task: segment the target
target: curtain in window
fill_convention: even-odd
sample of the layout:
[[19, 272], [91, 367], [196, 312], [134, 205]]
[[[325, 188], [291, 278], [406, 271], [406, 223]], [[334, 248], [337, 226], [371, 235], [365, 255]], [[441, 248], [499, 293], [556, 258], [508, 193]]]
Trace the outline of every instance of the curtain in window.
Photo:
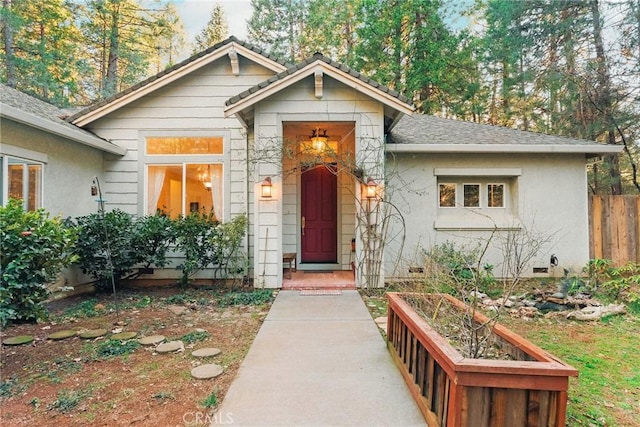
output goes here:
[[223, 201], [221, 193], [222, 193], [223, 171], [222, 165], [213, 164], [215, 165], [210, 165], [211, 191], [213, 209], [215, 216], [218, 221], [222, 221], [223, 207]]
[[161, 194], [165, 178], [167, 167], [165, 166], [148, 166], [148, 202], [147, 213], [150, 215], [154, 215], [157, 211], [159, 199]]

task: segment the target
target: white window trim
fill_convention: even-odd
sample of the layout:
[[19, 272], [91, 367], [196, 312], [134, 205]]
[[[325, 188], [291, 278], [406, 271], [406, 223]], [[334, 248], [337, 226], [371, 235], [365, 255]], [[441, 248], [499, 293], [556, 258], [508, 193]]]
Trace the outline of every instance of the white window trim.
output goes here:
[[[45, 163], [37, 160], [22, 157], [5, 152], [10, 150], [5, 150], [6, 145], [3, 144], [0, 154], [2, 167], [0, 171], [2, 175], [2, 184], [0, 200], [4, 206], [9, 200], [9, 176], [8, 172], [10, 163], [9, 159], [18, 160], [17, 164], [30, 165], [36, 165], [40, 166], [40, 177], [36, 191], [36, 197], [37, 201], [35, 209], [39, 209], [43, 207], [44, 177], [44, 173]], [[29, 167], [23, 169], [23, 194], [29, 194]], [[28, 150], [20, 149], [12, 152], [24, 153], [31, 157], [39, 153]], [[23, 199], [23, 207], [26, 212], [28, 209], [28, 199]]]
[[[510, 180], [517, 180], [518, 176], [504, 176], [504, 181], [493, 175], [487, 177], [468, 174], [458, 176], [450, 175], [438, 176], [438, 187], [437, 198], [438, 214], [434, 222], [434, 230], [465, 230], [469, 231], [478, 230], [490, 230], [494, 229], [505, 230], [518, 230], [522, 228], [520, 220], [513, 209], [517, 204], [517, 200], [512, 200], [513, 195], [510, 191]], [[440, 206], [440, 185], [453, 184], [456, 188], [456, 205], [454, 209]], [[480, 193], [480, 207], [464, 206], [464, 185], [479, 185]], [[504, 190], [502, 207], [488, 207], [488, 185], [502, 185]], [[465, 181], [464, 177], [472, 177], [475, 181]]]
[[[464, 182], [458, 185], [460, 185], [462, 189], [462, 207], [466, 209], [481, 209], [483, 208], [482, 203], [483, 198], [482, 195], [482, 189], [483, 185], [482, 183], [472, 182]], [[476, 206], [466, 206], [465, 203], [465, 186], [477, 186], [478, 188], [478, 205]]]
[[[148, 189], [146, 184], [148, 180], [148, 165], [175, 165], [194, 164], [223, 164], [223, 184], [221, 189], [223, 204], [222, 223], [230, 216], [230, 201], [228, 195], [230, 191], [230, 158], [231, 132], [227, 130], [214, 129], [206, 130], [184, 130], [160, 130], [138, 133], [138, 151], [141, 155], [141, 159], [138, 163], [138, 215], [143, 216], [147, 215], [146, 209], [148, 201]], [[186, 155], [164, 154], [146, 154], [146, 140], [149, 137], [223, 137], [223, 154], [190, 154]], [[187, 213], [186, 198], [186, 193], [182, 193], [182, 210]]]
[[[438, 183], [438, 188], [437, 199], [438, 207], [441, 209], [455, 209], [459, 208], [458, 199], [458, 186], [456, 183], [452, 182], [440, 182], [442, 183]], [[444, 185], [454, 185], [454, 206], [442, 206], [441, 203], [441, 186], [443, 186]]]
[[[485, 182], [484, 187], [486, 192], [484, 200], [485, 200], [487, 205], [486, 208], [493, 210], [503, 209], [507, 209], [508, 200], [508, 194], [509, 187], [507, 182]], [[503, 206], [489, 206], [489, 201], [488, 199], [489, 195], [488, 186], [492, 185], [501, 185], [503, 188]]]

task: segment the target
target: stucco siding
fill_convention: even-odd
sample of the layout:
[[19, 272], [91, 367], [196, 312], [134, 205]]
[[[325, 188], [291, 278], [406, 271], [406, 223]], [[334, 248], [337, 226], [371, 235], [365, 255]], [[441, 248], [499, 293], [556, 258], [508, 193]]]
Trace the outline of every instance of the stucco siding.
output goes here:
[[[498, 228], [491, 240], [485, 261], [494, 266], [494, 274], [501, 275], [503, 257], [502, 242], [509, 229], [525, 229], [537, 236], [548, 236], [549, 242], [533, 258], [525, 270], [526, 276], [532, 276], [534, 267], [549, 267], [550, 255], [555, 254], [560, 261], [560, 267], [579, 272], [589, 259], [589, 244], [586, 167], [584, 155], [564, 155], [448, 154], [403, 154], [387, 157], [388, 169], [395, 169], [402, 174], [388, 177], [390, 197], [403, 214], [406, 225], [406, 241], [402, 249], [399, 241], [391, 241], [387, 250], [387, 271], [393, 275], [406, 275], [409, 266], [421, 266], [423, 250], [448, 241], [471, 247], [481, 244], [490, 237], [494, 225]], [[438, 208], [438, 170], [452, 170], [474, 170], [472, 176], [461, 178], [460, 182], [507, 182], [506, 209]], [[504, 176], [506, 169], [519, 172], [519, 176]], [[394, 263], [399, 260], [399, 270], [393, 271]], [[455, 177], [447, 176], [442, 181], [453, 181]]]
[[90, 189], [95, 175], [104, 183], [103, 168], [104, 158], [109, 155], [97, 149], [93, 148], [7, 120], [3, 120], [0, 135], [0, 141], [4, 147], [2, 151], [9, 150], [11, 146], [48, 156], [43, 169], [42, 207], [49, 211], [52, 216], [75, 217], [89, 214], [97, 210], [96, 198], [91, 196]]

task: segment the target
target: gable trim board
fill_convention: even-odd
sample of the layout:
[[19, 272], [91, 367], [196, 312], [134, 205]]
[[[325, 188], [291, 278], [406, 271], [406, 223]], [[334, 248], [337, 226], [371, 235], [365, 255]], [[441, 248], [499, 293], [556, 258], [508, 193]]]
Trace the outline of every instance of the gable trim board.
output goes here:
[[84, 131], [65, 126], [8, 105], [1, 102], [0, 117], [8, 119], [28, 126], [37, 129], [66, 138], [73, 141], [101, 150], [111, 154], [122, 155], [126, 153], [127, 149], [116, 145], [96, 136], [91, 135]]
[[239, 54], [275, 72], [282, 72], [286, 66], [254, 49], [247, 44], [240, 41], [232, 37], [206, 50], [204, 54], [195, 55], [180, 63], [161, 72], [156, 75], [70, 117], [69, 122], [81, 127], [91, 123], [110, 113], [155, 91], [221, 58], [227, 56], [232, 68], [234, 61], [232, 57]]
[[[404, 97], [389, 89], [383, 90], [381, 85], [372, 85], [368, 80], [364, 80], [358, 73], [345, 69], [337, 68], [326, 59], [317, 54], [314, 61], [308, 63], [304, 62], [296, 66], [292, 67], [228, 100], [224, 110], [225, 118], [234, 115], [243, 116], [242, 112], [251, 108], [256, 104], [277, 93], [308, 77], [313, 77], [316, 90], [314, 94], [319, 100], [318, 93], [318, 75], [323, 79], [328, 76], [370, 97], [395, 110], [394, 123], [404, 114], [411, 115], [415, 109]], [[240, 116], [240, 120], [244, 123], [245, 119]]]

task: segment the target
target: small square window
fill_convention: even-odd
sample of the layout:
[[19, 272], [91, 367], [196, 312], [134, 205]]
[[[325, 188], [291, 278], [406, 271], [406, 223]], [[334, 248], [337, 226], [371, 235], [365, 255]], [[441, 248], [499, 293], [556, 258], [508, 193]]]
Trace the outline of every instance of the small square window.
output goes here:
[[464, 184], [464, 207], [480, 207], [480, 184]]
[[448, 183], [439, 184], [439, 207], [455, 207], [456, 199], [456, 184]]
[[504, 184], [487, 184], [487, 207], [504, 207]]

